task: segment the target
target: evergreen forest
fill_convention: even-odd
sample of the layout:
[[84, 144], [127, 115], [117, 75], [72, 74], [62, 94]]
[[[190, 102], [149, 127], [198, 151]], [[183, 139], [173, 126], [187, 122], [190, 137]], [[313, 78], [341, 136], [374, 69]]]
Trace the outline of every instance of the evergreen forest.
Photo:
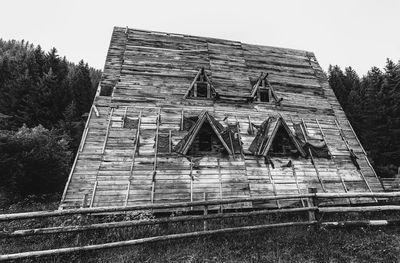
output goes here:
[[333, 89], [338, 99], [368, 155], [370, 160], [373, 165], [375, 170], [380, 177], [395, 177], [398, 172], [400, 164], [400, 62], [396, 63], [387, 58], [385, 69], [381, 70], [376, 67], [372, 67], [365, 76], [359, 77], [355, 71], [350, 67], [345, 68], [344, 71], [338, 66], [330, 66], [328, 70], [328, 76], [330, 85]]
[[85, 123], [87, 114], [90, 108], [101, 76], [101, 71], [91, 68], [82, 59], [77, 65], [68, 61], [65, 57], [60, 56], [55, 48], [48, 51], [24, 41], [5, 41], [0, 39], [0, 190], [1, 196], [11, 199], [47, 193], [58, 193], [62, 191], [78, 146]]

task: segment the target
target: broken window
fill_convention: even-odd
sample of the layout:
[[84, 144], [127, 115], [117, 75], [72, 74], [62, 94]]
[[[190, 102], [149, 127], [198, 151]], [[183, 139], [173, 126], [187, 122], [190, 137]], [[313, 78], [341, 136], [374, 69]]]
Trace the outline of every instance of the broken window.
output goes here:
[[200, 69], [192, 83], [186, 92], [184, 98], [190, 97], [191, 98], [214, 98], [216, 95], [216, 93], [203, 67], [202, 69]]
[[208, 83], [204, 82], [199, 82], [195, 84], [195, 89], [197, 89], [197, 97], [208, 98], [209, 90]]
[[275, 136], [271, 146], [269, 150], [269, 155], [274, 156], [286, 156], [295, 155], [299, 154], [299, 152], [286, 131], [283, 127], [284, 126], [280, 126]]
[[258, 129], [257, 133], [254, 139], [249, 148], [249, 151], [256, 155], [272, 155], [283, 156], [300, 155], [304, 157], [305, 153], [299, 141], [295, 137], [285, 122], [282, 117], [277, 118], [273, 117], [269, 117], [266, 121], [264, 121]]
[[269, 90], [267, 89], [259, 89], [259, 101], [264, 102], [268, 102], [270, 101]]
[[170, 138], [170, 134], [160, 134], [162, 133], [158, 134], [157, 149], [157, 153], [170, 153], [171, 151], [171, 147], [172, 147]]
[[220, 140], [215, 133], [208, 121], [205, 121], [198, 133], [189, 149], [188, 154], [194, 156], [202, 155], [207, 154], [228, 154]]
[[[234, 132], [230, 128], [226, 128], [213, 117], [207, 111], [203, 111], [197, 118], [196, 122], [192, 124], [188, 132], [185, 136], [173, 149], [178, 153], [186, 155], [198, 156], [210, 154], [234, 154], [237, 149], [240, 153], [241, 147], [239, 136], [235, 137]], [[192, 122], [188, 117], [187, 123]], [[185, 118], [184, 123], [185, 125]]]
[[113, 87], [111, 86], [101, 86], [100, 89], [100, 96], [110, 96], [112, 95]]
[[268, 74], [261, 73], [260, 77], [258, 79], [254, 79], [250, 78], [250, 83], [252, 87], [251, 93], [250, 95], [251, 101], [266, 102], [271, 102], [275, 101], [276, 105], [280, 105], [283, 99], [284, 98], [278, 98], [273, 88], [267, 80]]
[[134, 129], [136, 129], [138, 126], [138, 119], [133, 119], [126, 117], [125, 116], [123, 128]]

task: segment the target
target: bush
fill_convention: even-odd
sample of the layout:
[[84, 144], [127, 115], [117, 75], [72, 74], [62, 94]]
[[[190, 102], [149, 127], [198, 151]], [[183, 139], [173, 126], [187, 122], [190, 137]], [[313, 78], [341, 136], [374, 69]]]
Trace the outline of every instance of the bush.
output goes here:
[[35, 195], [59, 192], [62, 190], [68, 175], [72, 153], [68, 149], [68, 144], [69, 140], [68, 136], [58, 134], [56, 130], [47, 130], [42, 125], [32, 128], [27, 128], [25, 125], [16, 132], [4, 131], [0, 131], [0, 191], [4, 192], [8, 195], [13, 195], [13, 197], [24, 197], [28, 195]]

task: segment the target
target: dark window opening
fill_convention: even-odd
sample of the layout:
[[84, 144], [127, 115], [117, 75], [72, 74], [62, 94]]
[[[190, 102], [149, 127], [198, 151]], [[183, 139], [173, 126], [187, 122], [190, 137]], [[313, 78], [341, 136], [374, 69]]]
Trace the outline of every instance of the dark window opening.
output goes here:
[[269, 90], [267, 89], [260, 89], [259, 92], [260, 95], [259, 100], [262, 102], [268, 102], [270, 101]]
[[200, 129], [191, 146], [187, 154], [194, 156], [200, 156], [210, 154], [227, 154], [226, 150], [212, 128], [208, 121], [205, 121], [203, 125]]
[[277, 133], [275, 136], [271, 146], [269, 150], [269, 154], [272, 156], [287, 156], [298, 155], [299, 153], [296, 147], [293, 142], [290, 138], [285, 129], [281, 126], [278, 129]]
[[134, 129], [136, 129], [138, 125], [138, 119], [133, 119], [126, 117], [125, 117], [124, 121], [123, 128]]
[[199, 82], [196, 84], [197, 90], [197, 97], [201, 97], [206, 98], [208, 97], [208, 84], [205, 82]]
[[113, 87], [109, 86], [101, 86], [100, 92], [100, 96], [110, 96], [112, 95]]

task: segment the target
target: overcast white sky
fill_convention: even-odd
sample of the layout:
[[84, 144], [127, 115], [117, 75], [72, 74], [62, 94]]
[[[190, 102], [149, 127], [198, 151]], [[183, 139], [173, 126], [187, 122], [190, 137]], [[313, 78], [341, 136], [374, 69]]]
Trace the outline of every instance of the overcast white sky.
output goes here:
[[25, 39], [35, 44], [39, 44], [46, 50], [56, 46], [60, 55], [65, 55], [68, 60], [75, 62], [83, 59], [92, 66], [101, 69], [103, 68], [113, 26], [127, 26], [134, 28], [236, 40], [247, 43], [292, 48], [313, 51], [325, 71], [329, 64], [337, 64], [342, 67], [351, 66], [362, 76], [373, 66], [383, 67], [387, 57], [397, 62], [400, 58], [400, 0], [334, 0], [330, 1], [316, 0], [245, 1], [229, 0], [198, 0], [194, 1], [184, 0], [147, 0], [135, 1], [131, 0], [95, 1], [73, 0], [66, 1], [48, 0], [7, 0], [1, 2], [0, 29], [0, 39]]

